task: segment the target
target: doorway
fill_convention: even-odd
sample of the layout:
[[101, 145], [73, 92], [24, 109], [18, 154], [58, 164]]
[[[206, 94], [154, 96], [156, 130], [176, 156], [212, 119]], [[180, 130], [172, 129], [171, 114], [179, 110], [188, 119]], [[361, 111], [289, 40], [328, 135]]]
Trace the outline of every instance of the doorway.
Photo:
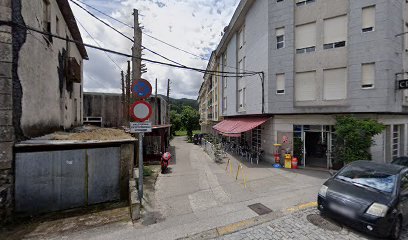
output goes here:
[[328, 158], [327, 154], [328, 144], [328, 138], [329, 132], [313, 132], [305, 131], [304, 135], [305, 139], [304, 143], [305, 147], [305, 166], [307, 167], [328, 168]]

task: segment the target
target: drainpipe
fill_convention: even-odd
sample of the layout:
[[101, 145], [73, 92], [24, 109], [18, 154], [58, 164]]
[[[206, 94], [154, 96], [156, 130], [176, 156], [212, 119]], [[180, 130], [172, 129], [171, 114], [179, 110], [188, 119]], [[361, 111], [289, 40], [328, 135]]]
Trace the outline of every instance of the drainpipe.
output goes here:
[[258, 74], [261, 80], [261, 84], [262, 96], [262, 114], [266, 113], [265, 112], [264, 106], [265, 104], [264, 93], [265, 95], [264, 86], [264, 82], [265, 76], [264, 72], [262, 72], [258, 73]]

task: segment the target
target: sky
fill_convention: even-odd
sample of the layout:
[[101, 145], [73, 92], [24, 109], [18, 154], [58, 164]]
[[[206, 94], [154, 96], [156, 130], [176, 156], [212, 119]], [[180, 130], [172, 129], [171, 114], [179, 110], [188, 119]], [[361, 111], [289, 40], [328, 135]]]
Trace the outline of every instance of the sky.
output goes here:
[[[128, 24], [133, 26], [133, 8], [139, 9], [139, 20], [144, 32], [177, 47], [202, 57], [207, 60], [213, 50], [215, 50], [221, 38], [221, 34], [225, 26], [227, 26], [240, 0], [79, 0], [98, 9], [107, 14]], [[121, 93], [121, 70], [127, 71], [127, 58], [106, 53], [102, 51], [87, 48], [89, 60], [84, 62], [84, 90], [90, 92], [108, 92]], [[193, 71], [172, 68], [155, 64], [146, 63], [147, 71], [142, 77], [150, 81], [154, 88], [155, 79], [158, 78], [158, 94], [166, 94], [167, 84], [167, 79], [171, 79], [171, 97], [196, 99], [203, 79], [203, 74]], [[77, 6], [70, 3], [85, 43], [94, 45], [98, 44], [102, 47], [131, 54], [132, 42], [101, 23]], [[175, 61], [187, 66], [205, 69], [209, 62], [170, 47], [143, 34], [143, 41], [142, 45]], [[133, 29], [119, 23], [97, 12], [78, 2], [84, 7], [129, 37], [133, 38]], [[154, 60], [168, 62], [164, 59], [145, 50], [142, 57]]]

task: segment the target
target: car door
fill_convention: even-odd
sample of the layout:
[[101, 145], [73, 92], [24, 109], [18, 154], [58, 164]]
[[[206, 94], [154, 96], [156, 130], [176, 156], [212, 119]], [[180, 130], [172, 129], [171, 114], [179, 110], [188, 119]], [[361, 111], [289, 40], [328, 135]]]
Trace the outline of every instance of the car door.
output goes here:
[[403, 217], [405, 224], [408, 223], [408, 180], [408, 171], [404, 171], [401, 175], [400, 182], [399, 197], [400, 201], [399, 202], [399, 206], [400, 210], [403, 215]]

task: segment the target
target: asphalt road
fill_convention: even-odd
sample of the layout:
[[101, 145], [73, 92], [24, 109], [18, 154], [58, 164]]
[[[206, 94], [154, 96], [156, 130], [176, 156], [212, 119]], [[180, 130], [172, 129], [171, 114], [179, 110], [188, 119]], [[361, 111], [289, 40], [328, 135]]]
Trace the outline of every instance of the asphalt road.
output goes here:
[[229, 166], [226, 158], [221, 164], [215, 162], [198, 146], [186, 142], [184, 138], [176, 138], [171, 142], [175, 149], [176, 164], [171, 165], [168, 173], [159, 175], [156, 186], [154, 209], [157, 223], [146, 226], [142, 224], [119, 223], [77, 232], [68, 233], [55, 239], [176, 239], [254, 217], [259, 215], [248, 207], [250, 204], [261, 203], [273, 211], [286, 209], [299, 204], [311, 202], [316, 200], [316, 195], [321, 185], [330, 175], [326, 172], [303, 170], [296, 170], [290, 171], [270, 168], [270, 165], [254, 165], [244, 163], [236, 181], [236, 174], [240, 162], [231, 158]]

